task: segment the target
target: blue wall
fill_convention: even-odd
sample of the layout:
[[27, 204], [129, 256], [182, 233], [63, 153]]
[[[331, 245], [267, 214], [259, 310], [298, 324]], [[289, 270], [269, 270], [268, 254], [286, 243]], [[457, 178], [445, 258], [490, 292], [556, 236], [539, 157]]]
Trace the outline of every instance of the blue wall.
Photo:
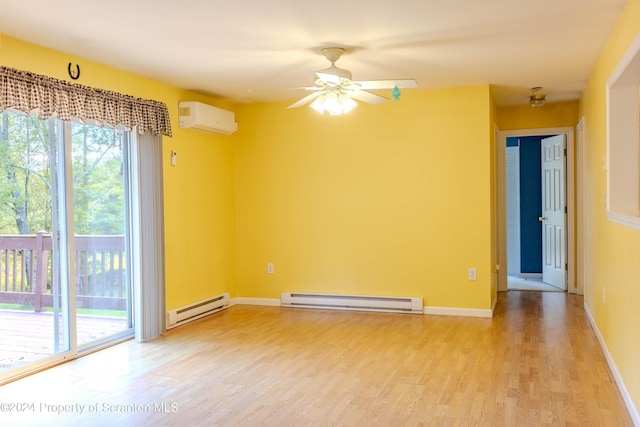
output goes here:
[[538, 219], [541, 215], [541, 188], [542, 184], [541, 175], [541, 140], [549, 136], [532, 136], [528, 137], [507, 137], [507, 146], [519, 146], [520, 164], [520, 211], [521, 273], [542, 273], [542, 224]]
[[521, 227], [521, 273], [542, 273], [542, 224], [538, 219], [541, 215], [541, 202], [542, 198], [541, 187], [541, 139], [545, 137], [537, 136], [533, 137], [520, 137], [520, 205]]

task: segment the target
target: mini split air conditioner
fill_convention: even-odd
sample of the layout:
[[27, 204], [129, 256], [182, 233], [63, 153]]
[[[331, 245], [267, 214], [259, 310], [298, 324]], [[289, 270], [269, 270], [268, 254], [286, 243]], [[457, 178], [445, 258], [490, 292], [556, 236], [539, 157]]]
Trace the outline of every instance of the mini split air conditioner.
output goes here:
[[179, 128], [191, 128], [223, 135], [227, 135], [237, 131], [237, 124], [235, 120], [233, 112], [198, 102], [179, 102]]

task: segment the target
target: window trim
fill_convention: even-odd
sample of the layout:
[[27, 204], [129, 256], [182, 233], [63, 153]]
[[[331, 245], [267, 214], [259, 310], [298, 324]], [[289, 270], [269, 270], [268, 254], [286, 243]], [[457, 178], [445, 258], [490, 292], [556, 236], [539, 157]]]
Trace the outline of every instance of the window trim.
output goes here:
[[607, 140], [606, 160], [604, 166], [607, 173], [606, 201], [607, 219], [612, 222], [640, 230], [640, 34], [638, 34], [607, 81], [606, 88]]

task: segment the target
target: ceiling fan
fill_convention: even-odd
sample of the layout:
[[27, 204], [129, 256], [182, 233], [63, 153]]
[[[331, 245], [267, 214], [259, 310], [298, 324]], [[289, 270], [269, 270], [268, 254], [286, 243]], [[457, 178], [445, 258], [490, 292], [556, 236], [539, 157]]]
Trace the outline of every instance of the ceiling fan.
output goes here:
[[315, 72], [315, 86], [303, 88], [313, 92], [288, 107], [295, 108], [311, 103], [311, 107], [322, 113], [327, 112], [333, 115], [343, 114], [352, 110], [357, 104], [353, 99], [372, 104], [380, 104], [388, 99], [367, 90], [392, 89], [392, 96], [397, 100], [400, 95], [400, 88], [417, 88], [419, 84], [413, 79], [358, 81], [353, 81], [351, 71], [337, 67], [335, 63], [345, 51], [342, 47], [332, 47], [322, 49], [322, 53], [331, 64], [328, 68]]

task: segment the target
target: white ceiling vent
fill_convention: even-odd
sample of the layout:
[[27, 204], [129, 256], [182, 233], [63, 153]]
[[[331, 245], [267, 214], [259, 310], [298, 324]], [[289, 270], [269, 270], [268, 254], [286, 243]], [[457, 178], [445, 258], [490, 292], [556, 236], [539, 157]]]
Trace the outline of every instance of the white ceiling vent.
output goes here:
[[223, 135], [227, 135], [237, 131], [237, 124], [235, 121], [234, 113], [220, 108], [197, 102], [179, 102], [179, 128], [190, 128]]

